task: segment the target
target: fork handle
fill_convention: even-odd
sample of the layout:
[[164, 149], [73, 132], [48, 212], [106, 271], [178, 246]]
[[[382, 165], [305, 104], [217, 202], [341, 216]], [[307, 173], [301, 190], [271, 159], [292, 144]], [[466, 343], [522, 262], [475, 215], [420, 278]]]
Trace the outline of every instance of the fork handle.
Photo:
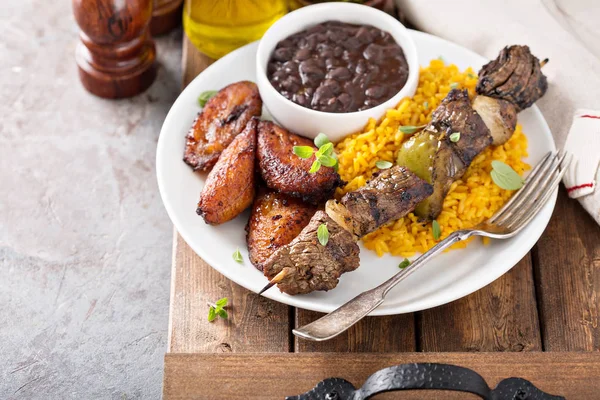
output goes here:
[[393, 276], [375, 288], [360, 294], [330, 313], [302, 327], [293, 330], [293, 333], [297, 336], [305, 339], [317, 341], [322, 341], [330, 339], [340, 334], [346, 330], [366, 316], [380, 305], [389, 291], [400, 282], [417, 270], [433, 257], [452, 245], [469, 237], [470, 231], [455, 231], [446, 238], [437, 244], [407, 267], [401, 270]]

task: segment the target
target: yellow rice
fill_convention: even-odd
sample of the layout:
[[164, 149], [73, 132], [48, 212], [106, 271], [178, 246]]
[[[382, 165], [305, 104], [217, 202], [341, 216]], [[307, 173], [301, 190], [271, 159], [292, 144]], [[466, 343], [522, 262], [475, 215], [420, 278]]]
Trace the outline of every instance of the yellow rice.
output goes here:
[[[363, 130], [344, 139], [336, 145], [339, 162], [339, 172], [342, 179], [349, 183], [338, 191], [338, 196], [363, 186], [377, 169], [375, 163], [380, 160], [395, 162], [401, 145], [409, 136], [400, 132], [397, 127], [408, 125], [425, 125], [430, 119], [431, 113], [453, 87], [467, 89], [470, 95], [474, 97], [477, 78], [471, 67], [462, 72], [454, 65], [446, 65], [440, 60], [432, 60], [429, 66], [420, 68], [419, 86], [413, 98], [404, 98], [395, 109], [390, 109], [379, 123], [372, 118]], [[488, 218], [508, 200], [513, 192], [501, 189], [493, 183], [490, 174], [492, 160], [500, 160], [511, 166], [520, 175], [531, 167], [521, 160], [527, 156], [527, 138], [518, 124], [515, 133], [508, 142], [500, 146], [491, 146], [476, 157], [461, 180], [454, 182], [444, 202], [442, 211], [437, 220], [441, 228], [441, 240], [453, 231], [471, 227]], [[406, 257], [426, 251], [436, 243], [433, 237], [431, 223], [421, 223], [415, 215], [411, 213], [407, 216], [387, 225], [363, 238], [364, 245], [381, 256], [385, 253]], [[462, 248], [466, 246], [465, 242], [455, 244], [452, 248]]]

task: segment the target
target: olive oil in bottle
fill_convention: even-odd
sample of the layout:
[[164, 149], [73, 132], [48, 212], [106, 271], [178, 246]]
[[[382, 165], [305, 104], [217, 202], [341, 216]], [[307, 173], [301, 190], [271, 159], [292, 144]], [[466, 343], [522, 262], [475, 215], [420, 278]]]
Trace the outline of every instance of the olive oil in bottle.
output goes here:
[[202, 52], [212, 58], [217, 59], [237, 48], [261, 38], [264, 33], [273, 23], [287, 12], [287, 0], [184, 0], [183, 25], [186, 33], [194, 45]]

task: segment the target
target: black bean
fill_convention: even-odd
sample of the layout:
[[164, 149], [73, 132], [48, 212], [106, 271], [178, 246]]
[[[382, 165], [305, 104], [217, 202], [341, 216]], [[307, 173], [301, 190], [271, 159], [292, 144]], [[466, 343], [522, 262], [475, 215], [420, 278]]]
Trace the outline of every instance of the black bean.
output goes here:
[[272, 75], [272, 81], [278, 82], [279, 81], [285, 79], [286, 76], [288, 76], [288, 73], [282, 69], [281, 69], [277, 71]]
[[288, 39], [284, 39], [277, 45], [278, 49], [280, 47], [293, 47], [295, 44], [292, 40]]
[[290, 76], [283, 81], [282, 81], [280, 86], [284, 89], [291, 92], [295, 92], [299, 90], [300, 89], [300, 85], [297, 79], [298, 78], [292, 77], [294, 76]]
[[348, 38], [342, 42], [342, 46], [348, 50], [356, 50], [360, 48], [361, 44], [359, 40], [355, 37], [350, 37]]
[[359, 60], [356, 66], [355, 71], [358, 74], [362, 74], [366, 72], [368, 68], [368, 66], [365, 60]]
[[334, 54], [333, 49], [332, 49], [329, 47], [325, 47], [320, 51], [319, 56], [323, 59], [327, 59], [333, 57]]
[[350, 78], [351, 77], [351, 73], [350, 72], [347, 68], [343, 67], [337, 67], [328, 72], [329, 73], [325, 76], [330, 79], [341, 80], [345, 80]]
[[341, 104], [344, 109], [348, 109], [348, 106], [351, 104], [352, 100], [350, 94], [346, 93], [341, 93], [337, 98], [338, 100]]
[[303, 84], [310, 81], [317, 81], [321, 79], [325, 76], [324, 72], [317, 64], [314, 59], [308, 59], [308, 60], [301, 62], [299, 66], [299, 71], [301, 79]]
[[371, 98], [378, 99], [385, 95], [387, 90], [384, 87], [377, 85], [368, 88], [365, 92], [366, 95]]
[[376, 106], [380, 104], [381, 103], [376, 100], [372, 99], [368, 99], [363, 102], [365, 103], [363, 103], [366, 108], [365, 109], [371, 108]]
[[303, 61], [311, 57], [311, 53], [310, 49], [306, 48], [301, 48], [303, 49], [300, 49], [295, 53], [294, 58], [295, 61]]
[[380, 61], [382, 57], [382, 47], [376, 44], [372, 43], [367, 46], [363, 52], [363, 57], [364, 55], [365, 59], [373, 62], [376, 63]]
[[306, 30], [307, 35], [308, 34], [324, 32], [326, 31], [326, 28], [321, 24], [317, 24]]
[[283, 71], [288, 74], [296, 73], [298, 70], [298, 64], [292, 61], [286, 61], [281, 67], [280, 71]]
[[367, 26], [363, 26], [358, 29], [358, 30], [355, 35], [355, 36], [359, 41], [362, 44], [364, 44], [372, 42], [374, 37], [371, 32], [368, 28]]
[[290, 60], [292, 56], [293, 52], [291, 48], [283, 47], [275, 50], [273, 54], [273, 59], [283, 62]]

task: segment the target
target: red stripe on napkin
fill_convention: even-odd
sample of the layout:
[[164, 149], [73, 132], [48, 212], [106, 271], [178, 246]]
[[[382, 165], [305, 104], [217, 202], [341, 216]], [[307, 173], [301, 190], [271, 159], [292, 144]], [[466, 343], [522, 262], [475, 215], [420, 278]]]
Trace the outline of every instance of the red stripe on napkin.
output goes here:
[[585, 118], [600, 119], [600, 116], [596, 116], [587, 114], [580, 116], [580, 118]]
[[568, 188], [567, 187], [567, 192], [569, 193], [575, 190], [576, 190], [588, 187], [593, 187], [593, 183], [585, 183], [587, 184], [583, 184], [575, 186]]

